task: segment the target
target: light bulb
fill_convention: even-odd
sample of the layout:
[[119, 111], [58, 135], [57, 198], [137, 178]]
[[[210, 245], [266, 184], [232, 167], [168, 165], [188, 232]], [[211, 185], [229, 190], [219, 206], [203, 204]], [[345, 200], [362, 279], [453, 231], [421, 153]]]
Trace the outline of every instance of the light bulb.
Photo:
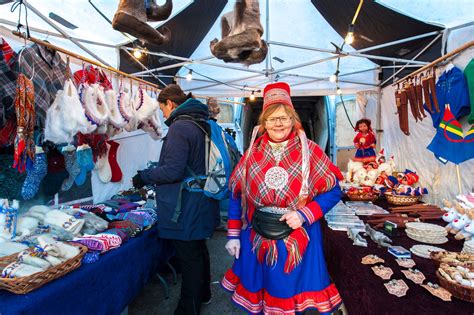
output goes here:
[[341, 90], [338, 86], [336, 92], [339, 96], [340, 95], [342, 94], [342, 88]]
[[352, 44], [354, 40], [354, 36], [352, 32], [349, 32], [345, 38], [345, 43], [349, 45], [351, 45]]
[[192, 70], [189, 70], [189, 72], [186, 76], [186, 80], [191, 81], [192, 79]]
[[249, 98], [251, 100], [249, 101], [254, 101], [255, 99], [254, 91], [253, 90]]
[[136, 48], [133, 49], [133, 56], [138, 59], [140, 59], [141, 58], [143, 54], [141, 50], [142, 49], [140, 49], [136, 47]]
[[336, 82], [337, 78], [336, 74], [332, 74], [329, 78], [329, 81], [333, 83]]

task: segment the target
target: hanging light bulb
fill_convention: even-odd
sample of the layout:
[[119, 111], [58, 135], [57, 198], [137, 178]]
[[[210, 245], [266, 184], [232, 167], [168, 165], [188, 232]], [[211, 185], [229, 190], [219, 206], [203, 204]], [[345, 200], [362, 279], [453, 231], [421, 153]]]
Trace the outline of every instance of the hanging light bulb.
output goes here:
[[339, 71], [337, 71], [329, 77], [329, 81], [333, 83], [337, 82], [339, 73]]
[[337, 87], [336, 92], [339, 96], [340, 95], [342, 94], [342, 89], [339, 88], [341, 87]]
[[139, 47], [135, 47], [133, 50], [133, 56], [138, 59], [140, 59], [143, 55], [142, 51]]
[[254, 101], [255, 99], [255, 95], [253, 90], [249, 98], [251, 100], [249, 101]]
[[348, 32], [344, 40], [346, 44], [351, 45], [353, 43], [354, 39], [354, 26], [355, 25], [351, 24], [349, 26]]
[[190, 69], [188, 74], [186, 76], [186, 80], [191, 81], [192, 79], [192, 69]]

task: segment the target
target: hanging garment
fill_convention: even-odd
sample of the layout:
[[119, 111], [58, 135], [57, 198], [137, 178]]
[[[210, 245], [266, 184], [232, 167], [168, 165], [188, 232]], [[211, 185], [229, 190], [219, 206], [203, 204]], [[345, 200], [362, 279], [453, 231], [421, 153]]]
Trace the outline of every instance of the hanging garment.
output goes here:
[[459, 68], [453, 66], [453, 68], [443, 73], [439, 78], [436, 84], [436, 94], [440, 109], [440, 112], [430, 112], [433, 122], [433, 126], [437, 129], [443, 117], [445, 105], [449, 104], [452, 113], [457, 120], [462, 116], [469, 114], [470, 110], [469, 103], [469, 96], [467, 83], [463, 73]]
[[63, 85], [66, 80], [66, 74], [70, 71], [66, 63], [62, 60], [60, 55], [54, 50], [49, 49], [37, 44], [34, 44], [23, 49], [19, 54], [21, 57], [19, 66], [22, 73], [24, 73], [27, 77], [32, 78], [35, 88], [35, 106], [37, 114], [37, 125], [43, 129], [46, 117], [46, 112], [54, 100], [58, 90], [62, 89]]
[[469, 124], [474, 124], [474, 59], [471, 59], [471, 60], [464, 70], [464, 75], [465, 75], [469, 91], [470, 102], [471, 110], [468, 120]]
[[28, 164], [28, 168], [32, 166], [35, 159], [35, 142], [34, 138], [35, 118], [34, 95], [34, 90], [33, 83], [22, 74], [18, 75], [15, 103], [15, 111], [17, 122], [17, 132], [14, 144], [14, 159], [13, 168], [17, 168], [19, 172], [24, 172]]
[[435, 136], [427, 148], [434, 153], [435, 157], [441, 162], [445, 164], [449, 161], [455, 164], [459, 164], [474, 157], [474, 143], [473, 139], [474, 131], [473, 125], [464, 137], [461, 124], [456, 119], [449, 106], [445, 106], [443, 118], [437, 129]]
[[[0, 130], [4, 127], [8, 119], [14, 120], [14, 107], [13, 103], [16, 93], [16, 85], [17, 75], [14, 70], [16, 61], [16, 54], [4, 39], [0, 37]], [[5, 145], [0, 142], [0, 146]]]

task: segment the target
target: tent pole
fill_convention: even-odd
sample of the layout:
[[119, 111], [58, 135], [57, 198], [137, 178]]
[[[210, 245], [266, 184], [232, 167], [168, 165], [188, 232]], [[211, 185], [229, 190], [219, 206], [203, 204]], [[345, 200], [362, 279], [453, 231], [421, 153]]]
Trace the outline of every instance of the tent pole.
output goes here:
[[[183, 66], [184, 65], [192, 64], [195, 61], [191, 60], [189, 61], [185, 61], [178, 63], [170, 65], [157, 68], [153, 68], [149, 70], [132, 73], [133, 75], [148, 74], [148, 73], [158, 71], [170, 69]], [[201, 58], [195, 60], [198, 61], [203, 61], [207, 60], [212, 59], [215, 57], [213, 56], [209, 56]]]
[[[269, 38], [270, 27], [269, 20], [269, 0], [266, 0], [266, 41], [268, 46]], [[266, 76], [268, 75], [269, 68], [270, 48], [269, 46], [269, 53], [267, 53], [267, 55], [265, 59], [266, 64], [265, 68]]]
[[402, 82], [411, 77], [413, 77], [422, 72], [451, 57], [473, 46], [474, 46], [474, 41], [470, 41], [447, 54], [444, 55], [430, 63], [417, 70], [410, 74], [398, 80], [394, 83], [391, 85], [393, 86], [401, 82]]
[[[421, 55], [438, 40], [442, 35], [443, 34], [439, 34], [429, 43], [419, 52], [411, 59], [414, 60], [416, 59]], [[406, 64], [394, 73], [388, 78], [383, 82], [382, 81], [381, 86], [388, 82], [393, 78], [399, 73], [404, 70], [407, 64]]]
[[[379, 149], [380, 149], [383, 132], [383, 128], [381, 125], [382, 121], [381, 117], [382, 113], [381, 105], [382, 106], [381, 100], [382, 94], [382, 89], [380, 85], [381, 84], [379, 84], [377, 90], [377, 104], [376, 115], [377, 119], [376, 124], [376, 139], [378, 146], [379, 144]], [[382, 69], [380, 67], [377, 73], [377, 77], [380, 78], [380, 74], [382, 73]], [[377, 79], [378, 83], [382, 80]]]
[[460, 169], [459, 164], [456, 164], [457, 181], [458, 183], [459, 192], [462, 196], [462, 189], [461, 180]]
[[[131, 54], [128, 50], [124, 50], [133, 61], [139, 65], [142, 69], [149, 70], [146, 66]], [[153, 73], [150, 73], [151, 76], [157, 80], [166, 87], [167, 85], [157, 76]]]
[[394, 41], [378, 45], [365, 48], [357, 50], [357, 52], [363, 53], [369, 51], [399, 44], [419, 39], [436, 35], [438, 35], [443, 32], [441, 31], [435, 31], [431, 32], [406, 38], [404, 39]]
[[382, 56], [374, 55], [359, 53], [357, 51], [353, 52], [346, 52], [342, 51], [338, 53], [334, 50], [325, 49], [306, 46], [300, 45], [291, 44], [280, 42], [270, 41], [270, 44], [278, 45], [281, 46], [301, 49], [315, 51], [324, 52], [339, 55], [342, 57], [349, 56], [365, 58], [374, 59], [378, 60], [391, 61], [416, 64], [423, 65], [429, 64], [426, 62], [418, 61], [414, 61], [406, 59], [387, 57]]
[[277, 74], [286, 71], [292, 70], [303, 67], [320, 63], [336, 59], [339, 57], [337, 56], [332, 56], [322, 59], [320, 59], [304, 63], [293, 66], [288, 67], [280, 69], [277, 70], [272, 72], [272, 74]]
[[103, 64], [110, 67], [110, 65], [90, 50], [75, 39], [73, 38], [66, 32], [63, 29], [59, 27], [54, 23], [47, 17], [43, 15], [40, 11], [30, 4], [25, 0], [23, 0], [23, 3], [38, 16], [47, 23], [72, 42], [77, 46], [90, 55]]
[[187, 91], [191, 91], [209, 88], [211, 87], [218, 86], [224, 84], [229, 84], [238, 81], [246, 80], [256, 78], [262, 76], [262, 74], [257, 74], [259, 75], [254, 75], [245, 77], [241, 77], [236, 79], [231, 80], [222, 82], [223, 83], [216, 83], [204, 86], [192, 88], [193, 89], [187, 89]]
[[69, 51], [60, 47], [38, 39], [31, 37], [27, 39], [25, 34], [17, 32], [18, 31], [13, 31], [12, 34], [48, 48], [70, 56], [76, 59], [81, 60], [85, 62], [102, 68], [106, 70], [110, 71], [139, 82], [152, 87], [159, 89], [159, 86], [157, 85], [136, 77], [121, 71], [109, 66], [104, 65], [96, 61]]

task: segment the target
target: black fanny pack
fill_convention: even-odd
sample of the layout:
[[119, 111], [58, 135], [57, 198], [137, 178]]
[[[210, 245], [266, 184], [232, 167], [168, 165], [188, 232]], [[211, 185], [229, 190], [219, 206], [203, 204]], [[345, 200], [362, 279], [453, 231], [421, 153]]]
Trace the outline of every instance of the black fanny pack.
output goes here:
[[285, 221], [279, 221], [282, 216], [282, 214], [261, 211], [256, 210], [253, 215], [251, 224], [256, 233], [267, 239], [277, 240], [282, 239], [290, 235], [293, 230], [291, 227], [289, 227]]

